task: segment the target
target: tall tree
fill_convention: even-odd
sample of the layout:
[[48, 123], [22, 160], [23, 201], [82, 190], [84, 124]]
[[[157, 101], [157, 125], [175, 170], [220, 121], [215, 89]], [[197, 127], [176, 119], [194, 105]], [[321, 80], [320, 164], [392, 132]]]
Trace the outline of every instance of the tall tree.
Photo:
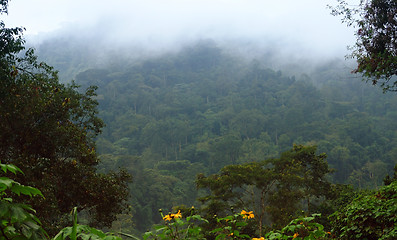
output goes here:
[[[199, 200], [206, 204], [204, 210], [209, 216], [225, 214], [231, 207], [235, 209], [239, 208], [252, 209], [254, 210], [260, 231], [263, 225], [271, 223], [276, 227], [281, 227], [289, 222], [299, 210], [306, 210], [309, 214], [313, 204], [312, 200], [329, 194], [331, 185], [326, 178], [327, 174], [331, 172], [325, 159], [325, 154], [316, 154], [316, 147], [310, 146], [295, 145], [292, 149], [281, 154], [280, 158], [223, 167], [219, 173], [206, 177], [202, 174], [198, 176], [197, 181], [198, 188], [210, 189], [210, 194], [199, 199]], [[304, 201], [306, 206], [298, 204]]]
[[344, 20], [348, 25], [358, 27], [355, 33], [357, 40], [352, 52], [351, 56], [357, 60], [357, 67], [353, 72], [362, 74], [375, 85], [380, 85], [386, 91], [397, 91], [397, 80], [391, 78], [397, 74], [397, 1], [393, 0], [361, 0], [358, 6], [349, 6], [348, 2], [344, 0], [338, 0], [339, 4], [331, 11], [335, 15], [342, 15]]
[[[38, 212], [38, 216], [43, 220], [44, 225], [50, 232], [62, 227], [61, 217], [68, 213], [75, 206], [82, 210], [86, 210], [92, 222], [98, 226], [105, 225], [110, 225], [116, 214], [123, 210], [124, 202], [128, 196], [127, 182], [129, 175], [124, 172], [104, 174], [96, 173], [96, 166], [99, 162], [95, 150], [94, 137], [100, 133], [103, 123], [97, 116], [97, 103], [93, 98], [95, 94], [95, 87], [90, 87], [84, 93], [78, 92], [78, 87], [74, 84], [67, 86], [59, 83], [57, 73], [53, 68], [44, 63], [38, 61], [32, 49], [24, 50], [24, 40], [22, 36], [23, 28], [6, 28], [4, 22], [0, 21], [0, 28], [0, 158], [2, 162], [15, 164], [21, 168], [25, 174], [17, 179], [23, 184], [33, 186], [41, 190], [46, 199], [37, 199], [31, 203]], [[7, 13], [8, 0], [2, 0], [0, 13]]]

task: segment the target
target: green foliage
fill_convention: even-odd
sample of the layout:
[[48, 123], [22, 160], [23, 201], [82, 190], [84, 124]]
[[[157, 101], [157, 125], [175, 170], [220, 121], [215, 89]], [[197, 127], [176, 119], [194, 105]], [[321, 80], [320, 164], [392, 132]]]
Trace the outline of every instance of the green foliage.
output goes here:
[[195, 240], [204, 239], [202, 231], [198, 223], [205, 222], [209, 222], [200, 216], [201, 215], [194, 214], [194, 207], [191, 210], [191, 215], [183, 219], [179, 210], [177, 214], [170, 213], [164, 216], [161, 211], [161, 215], [166, 224], [162, 225], [154, 225], [154, 230], [147, 232], [143, 235], [143, 240], [150, 239], [160, 239], [164, 240], [169, 239], [193, 239]]
[[105, 233], [95, 228], [90, 227], [86, 225], [81, 225], [77, 223], [77, 208], [74, 208], [72, 212], [73, 220], [73, 226], [62, 229], [52, 240], [68, 240], [66, 239], [75, 240], [121, 240], [122, 238], [112, 234], [113, 233]]
[[312, 220], [314, 220], [320, 214], [312, 214], [312, 217], [303, 217], [297, 218], [293, 220], [287, 225], [280, 230], [271, 231], [265, 235], [265, 238], [269, 240], [288, 239], [294, 239], [298, 240], [303, 239], [331, 239], [331, 232], [327, 232], [324, 230], [324, 226]]
[[[45, 198], [39, 190], [29, 186], [25, 186], [7, 177], [0, 177], [0, 239], [8, 240], [10, 239], [33, 240], [39, 240], [48, 239], [48, 236], [42, 227], [39, 219], [36, 215], [36, 211], [29, 205], [15, 202], [13, 197], [22, 195], [30, 197], [39, 196]], [[62, 229], [52, 240], [64, 240], [68, 239], [75, 240], [79, 239], [84, 240], [92, 239], [105, 240], [121, 240], [121, 238], [109, 233], [105, 233], [95, 228], [90, 227], [86, 225], [81, 225], [77, 224], [77, 208], [74, 208], [72, 212], [73, 218], [73, 226]], [[23, 173], [19, 168], [13, 165], [0, 163], [1, 170], [5, 173], [10, 172], [15, 174], [18, 173]]]
[[335, 15], [343, 15], [343, 21], [348, 23], [349, 26], [354, 25], [357, 29], [355, 33], [357, 40], [352, 52], [351, 56], [357, 60], [358, 67], [352, 72], [361, 73], [375, 84], [380, 84], [384, 91], [397, 91], [397, 81], [390, 79], [397, 74], [397, 45], [396, 41], [397, 35], [397, 21], [395, 17], [397, 14], [397, 3], [393, 0], [374, 0], [368, 1], [360, 0], [359, 4], [353, 7], [349, 6], [347, 2], [343, 0], [338, 0], [339, 4], [332, 12]]
[[[63, 85], [58, 80], [57, 71], [45, 63], [39, 62], [32, 48], [24, 51], [24, 42], [21, 28], [8, 29], [1, 20], [0, 27], [0, 76], [2, 83], [0, 89], [0, 159], [5, 163], [18, 164], [25, 174], [16, 176], [15, 180], [25, 185], [32, 186], [40, 189], [47, 198], [38, 200], [32, 199], [28, 202], [37, 210], [45, 228], [53, 233], [62, 227], [62, 218], [74, 206], [87, 210], [93, 223], [109, 226], [117, 213], [121, 212], [124, 207], [124, 202], [128, 196], [128, 188], [126, 183], [130, 177], [125, 172], [102, 174], [96, 173], [96, 166], [99, 160], [96, 154], [94, 138], [100, 133], [103, 126], [102, 120], [97, 117], [96, 87], [89, 87], [84, 91], [79, 91], [77, 84]], [[2, 13], [6, 12], [8, 1], [2, 1]], [[15, 199], [24, 199], [18, 195]]]
[[352, 201], [339, 211], [335, 212], [332, 216], [333, 233], [341, 239], [396, 239], [397, 235], [397, 230], [396, 226], [397, 218], [397, 181], [393, 181], [393, 182], [377, 191], [369, 193], [363, 193]]
[[251, 211], [250, 215], [248, 212], [247, 214], [249, 215], [238, 214], [234, 214], [221, 218], [216, 218], [217, 224], [217, 228], [214, 229], [210, 232], [215, 235], [215, 240], [222, 239], [250, 239], [250, 237], [247, 233], [246, 235], [247, 229], [249, 232], [249, 228], [247, 227], [248, 223], [247, 221], [253, 221], [248, 219], [249, 217], [250, 219], [254, 218], [254, 214]]
[[[255, 209], [258, 233], [264, 233], [263, 226], [283, 229], [273, 232], [293, 239], [292, 231], [301, 230], [299, 239], [312, 231], [323, 234], [320, 225], [290, 224], [290, 228], [281, 228], [304, 209], [310, 215], [329, 192], [329, 179], [324, 177], [330, 172], [323, 154], [315, 154], [316, 148], [297, 145], [277, 158], [278, 153], [289, 149], [292, 143], [317, 145], [320, 152], [327, 152], [329, 165], [338, 170], [332, 178], [335, 182], [350, 182], [360, 188], [379, 186], [381, 179], [395, 163], [397, 140], [395, 120], [397, 113], [397, 98], [393, 95], [381, 95], [357, 82], [345, 80], [336, 63], [318, 67], [311, 76], [289, 77], [267, 68], [259, 61], [246, 62], [228, 54], [212, 42], [202, 42], [176, 53], [139, 61], [132, 64], [109, 65], [102, 69], [90, 69], [77, 75], [77, 80], [87, 91], [80, 90], [76, 84], [65, 85], [58, 82], [58, 73], [45, 63], [40, 63], [32, 50], [24, 51], [23, 28], [8, 29], [0, 22], [0, 76], [2, 80], [0, 91], [0, 157], [5, 163], [18, 163], [26, 174], [17, 176], [15, 181], [5, 177], [0, 178], [0, 190], [14, 193], [13, 198], [3, 198], [6, 206], [36, 195], [30, 202], [38, 212], [44, 225], [59, 229], [65, 224], [64, 217], [74, 205], [85, 211], [97, 226], [108, 225], [123, 208], [122, 201], [127, 198], [127, 187], [131, 188], [133, 195], [130, 203], [135, 221], [131, 227], [142, 231], [160, 220], [156, 213], [160, 205], [170, 207], [183, 203], [191, 205], [196, 197], [194, 178], [197, 173], [202, 173], [198, 183], [202, 193], [211, 192], [201, 199], [205, 204], [208, 230], [221, 222], [218, 238], [241, 237], [250, 230], [227, 210], [231, 206]], [[395, 53], [383, 51], [369, 59], [356, 57], [363, 63], [357, 71], [366, 74], [375, 69], [375, 83], [381, 83], [378, 76], [386, 75], [395, 62]], [[177, 236], [170, 233], [180, 232], [180, 239], [191, 229], [190, 237], [202, 237], [203, 231], [196, 227], [194, 217], [185, 220], [177, 218], [149, 234], [148, 238]], [[112, 237], [86, 226], [78, 225], [76, 220], [73, 227], [64, 229], [58, 237], [64, 238], [96, 238]], [[389, 1], [368, 1], [378, 17], [395, 10]], [[125, 167], [134, 174], [135, 182], [127, 186], [128, 174], [124, 172], [105, 174], [108, 169], [116, 170], [120, 167]], [[342, 193], [335, 203], [348, 208], [352, 195]], [[103, 160], [99, 174], [95, 171], [99, 160], [96, 154], [94, 139], [98, 140], [99, 152]], [[365, 38], [372, 28], [363, 22], [357, 22]], [[78, 58], [68, 53], [68, 59], [79, 68], [69, 72], [78, 72], [81, 68]], [[97, 103], [100, 114], [107, 124], [102, 136], [98, 136], [104, 124], [97, 116]], [[39, 191], [16, 182], [41, 188], [46, 198], [40, 198]], [[1, 1], [0, 13], [6, 13], [8, 1]], [[19, 209], [35, 215], [29, 205], [21, 205]], [[365, 47], [380, 39], [375, 37], [361, 43]], [[6, 164], [1, 168], [13, 173], [20, 171]], [[28, 214], [18, 214], [27, 219], [34, 217]], [[47, 48], [60, 48], [52, 42]], [[63, 52], [69, 52], [64, 45], [60, 45]], [[225, 220], [218, 222], [214, 214]], [[391, 90], [385, 81], [384, 89]], [[361, 200], [370, 206], [372, 202]], [[93, 84], [100, 88], [88, 87]], [[63, 56], [52, 56], [57, 59]]]
[[[22, 203], [15, 202], [12, 196], [26, 196], [30, 197], [39, 196], [43, 197], [42, 193], [38, 189], [31, 187], [22, 185], [7, 177], [3, 176], [0, 179], [0, 239], [9, 239], [34, 240], [45, 239], [47, 238], [47, 234], [41, 226], [41, 222], [36, 216], [36, 211], [29, 205]], [[0, 163], [1, 168], [4, 173], [11, 172], [15, 174], [23, 172], [19, 168], [13, 165]]]
[[[331, 171], [328, 167], [324, 154], [316, 154], [316, 147], [310, 146], [294, 145], [293, 149], [282, 153], [280, 159], [272, 159], [238, 165], [231, 165], [223, 167], [220, 173], [209, 176], [199, 175], [197, 179], [197, 184], [198, 188], [204, 188], [210, 190], [210, 194], [200, 198], [201, 202], [206, 203], [204, 209], [208, 216], [214, 215], [221, 216], [225, 214], [225, 210], [231, 207], [236, 208], [247, 208], [254, 209], [257, 214], [257, 222], [260, 232], [261, 232], [267, 218], [270, 218], [273, 227], [281, 227], [287, 223], [302, 210], [304, 210], [310, 213], [314, 200], [323, 197], [329, 197], [331, 186], [326, 177]], [[305, 206], [300, 204], [302, 200], [306, 202]]]
[[[332, 239], [331, 233], [325, 231], [324, 226], [313, 220], [321, 214], [314, 214], [310, 217], [301, 217], [294, 219], [287, 225], [279, 230], [274, 230], [267, 233], [265, 237], [257, 238], [252, 238], [256, 231], [251, 231], [246, 227], [251, 224], [254, 217], [253, 212], [247, 212], [243, 210], [240, 214], [233, 214], [220, 218], [215, 216], [217, 227], [210, 232], [213, 236], [209, 236], [207, 232], [206, 235], [212, 239], [265, 239]], [[145, 239], [205, 239], [203, 233], [200, 223], [210, 223], [199, 215], [192, 215], [183, 220], [179, 210], [177, 214], [169, 214], [165, 216], [161, 214], [166, 223], [165, 225], [156, 225], [153, 230], [145, 233], [143, 238]]]
[[[128, 186], [133, 194], [130, 203], [134, 223], [128, 231], [146, 231], [152, 224], [161, 221], [156, 211], [162, 207], [168, 208], [182, 204], [199, 206], [195, 202], [197, 195], [194, 181], [196, 174], [202, 173], [206, 176], [216, 173], [225, 166], [232, 164], [241, 164], [279, 158], [281, 152], [288, 151], [293, 143], [318, 146], [318, 152], [326, 152], [329, 167], [335, 169], [335, 173], [328, 178], [330, 182], [349, 183], [358, 188], [373, 188], [379, 186], [383, 177], [391, 172], [397, 152], [396, 124], [397, 110], [397, 97], [391, 93], [383, 94], [377, 89], [362, 83], [359, 79], [351, 79], [350, 72], [341, 70], [345, 68], [343, 61], [336, 60], [317, 65], [310, 69], [297, 69], [308, 74], [292, 76], [268, 68], [271, 56], [266, 55], [250, 62], [211, 42], [203, 42], [182, 49], [178, 52], [131, 61], [119, 55], [114, 56], [109, 62], [81, 72], [76, 77], [76, 82], [85, 88], [91, 85], [98, 85], [97, 96], [99, 115], [106, 124], [101, 135], [97, 136], [97, 152], [102, 162], [98, 168], [104, 173], [109, 169], [116, 171], [122, 166], [134, 175], [134, 182]], [[65, 57], [70, 65], [79, 66], [67, 72], [78, 72], [83, 66], [86, 70], [92, 63], [80, 53], [88, 50], [78, 48], [78, 43], [48, 41], [39, 47], [39, 53], [47, 54], [46, 59], [53, 59], [55, 65], [59, 58]], [[287, 199], [304, 194], [302, 189], [298, 192], [290, 192], [284, 196], [280, 195], [278, 199]], [[286, 224], [295, 212], [285, 211]], [[312, 210], [316, 200], [315, 196], [309, 204]], [[270, 219], [264, 219], [265, 224], [270, 224]], [[78, 49], [79, 55], [71, 54]], [[195, 64], [199, 58], [200, 64]]]
[[394, 170], [393, 175], [391, 178], [388, 174], [383, 180], [385, 185], [388, 185], [392, 183], [392, 182], [397, 180], [397, 163], [394, 167]]

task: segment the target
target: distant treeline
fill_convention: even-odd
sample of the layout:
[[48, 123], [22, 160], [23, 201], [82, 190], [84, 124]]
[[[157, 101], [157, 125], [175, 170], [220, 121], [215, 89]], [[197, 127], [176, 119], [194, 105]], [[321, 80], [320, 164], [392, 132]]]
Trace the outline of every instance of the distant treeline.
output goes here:
[[217, 173], [225, 165], [245, 163], [278, 157], [280, 153], [289, 149], [295, 144], [316, 145], [318, 153], [326, 153], [329, 165], [336, 170], [331, 180], [336, 183], [350, 183], [359, 188], [374, 188], [382, 184], [382, 179], [391, 172], [396, 163], [397, 147], [397, 96], [391, 93], [383, 94], [380, 89], [366, 85], [359, 79], [350, 78], [348, 71], [341, 71], [339, 62], [331, 62], [315, 69], [310, 75], [286, 76], [281, 72], [267, 68], [262, 62], [254, 60], [249, 62], [228, 54], [212, 42], [203, 42], [178, 52], [130, 64], [111, 64], [107, 67], [87, 70], [77, 75], [76, 81], [84, 88], [90, 85], [97, 85], [100, 114], [106, 125], [102, 134], [97, 139], [98, 151], [102, 160], [101, 171], [124, 167], [132, 174], [131, 195], [132, 216], [140, 221], [134, 221], [138, 230], [143, 231], [159, 220], [158, 209], [184, 204], [194, 204], [199, 194], [195, 185], [196, 175], [200, 173], [209, 174]]

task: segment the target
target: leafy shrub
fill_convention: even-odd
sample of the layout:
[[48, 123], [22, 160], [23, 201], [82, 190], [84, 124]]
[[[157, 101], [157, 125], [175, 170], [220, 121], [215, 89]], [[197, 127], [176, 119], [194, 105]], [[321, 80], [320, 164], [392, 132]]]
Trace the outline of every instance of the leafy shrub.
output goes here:
[[397, 181], [394, 181], [387, 186], [382, 187], [380, 190], [371, 194], [363, 194], [354, 200], [340, 211], [336, 212], [331, 216], [334, 228], [333, 232], [339, 236], [339, 239], [373, 239], [386, 240], [397, 239], [397, 229], [396, 225], [397, 219]]
[[[0, 179], [0, 239], [38, 240], [47, 238], [47, 234], [41, 226], [41, 222], [35, 215], [36, 212], [29, 205], [15, 202], [11, 197], [13, 195], [25, 195], [30, 197], [37, 196], [43, 197], [42, 193], [38, 189], [31, 187], [22, 185], [19, 183], [5, 176], [1, 176]], [[0, 163], [1, 170], [5, 173], [10, 172], [14, 174], [23, 173], [19, 168], [13, 165]]]
[[[49, 237], [44, 229], [42, 228], [40, 220], [35, 215], [35, 210], [27, 204], [15, 202], [12, 196], [15, 195], [25, 195], [30, 197], [37, 196], [44, 197], [41, 192], [37, 189], [29, 186], [25, 186], [5, 176], [0, 176], [0, 240], [8, 239], [29, 240], [38, 240], [49, 239]], [[73, 212], [73, 226], [62, 229], [52, 240], [63, 240], [68, 239], [75, 240], [80, 239], [103, 240], [121, 240], [121, 238], [110, 233], [104, 233], [97, 229], [84, 225], [77, 224], [77, 208], [74, 208]], [[0, 163], [1, 170], [5, 173], [10, 172], [14, 174], [23, 173], [19, 168], [13, 165]]]
[[288, 239], [297, 239], [295, 240], [304, 239], [331, 239], [331, 233], [324, 230], [324, 226], [318, 223], [313, 221], [316, 217], [321, 215], [319, 214], [314, 214], [310, 217], [301, 217], [293, 220], [285, 227], [278, 231], [272, 231], [266, 234], [265, 238], [269, 240]]
[[[154, 227], [154, 230], [146, 232], [143, 237], [145, 239], [160, 239], [164, 240], [169, 239], [205, 239], [200, 228], [197, 223], [202, 221], [209, 222], [204, 219], [199, 215], [192, 215], [183, 219], [179, 210], [176, 214], [170, 213], [164, 216], [161, 210], [160, 212], [162, 217], [165, 222], [165, 225], [158, 225]], [[192, 214], [194, 209], [192, 207]]]
[[52, 240], [67, 240], [65, 239], [75, 240], [79, 239], [86, 240], [122, 240], [121, 238], [110, 233], [105, 233], [100, 230], [90, 227], [86, 225], [81, 225], [77, 224], [77, 208], [74, 208], [72, 212], [73, 218], [73, 226], [71, 227], [67, 227], [61, 230]]

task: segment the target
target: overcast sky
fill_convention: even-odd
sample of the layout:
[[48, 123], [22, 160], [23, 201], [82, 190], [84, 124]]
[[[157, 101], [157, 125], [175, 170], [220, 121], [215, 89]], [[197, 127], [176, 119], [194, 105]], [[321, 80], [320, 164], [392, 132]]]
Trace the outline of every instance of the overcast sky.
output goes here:
[[347, 53], [346, 46], [354, 43], [353, 29], [348, 28], [340, 22], [338, 17], [331, 16], [327, 4], [335, 5], [337, 0], [111, 0], [11, 0], [9, 6], [9, 16], [1, 16], [8, 27], [15, 26], [22, 26], [26, 28], [25, 35], [36, 35], [73, 28], [79, 29], [81, 35], [85, 29], [94, 29], [99, 32], [104, 39], [165, 43], [170, 44], [176, 41], [185, 41], [198, 38], [215, 38], [226, 39], [241, 38], [267, 41], [271, 40], [308, 48], [315, 52], [325, 52], [343, 56]]

